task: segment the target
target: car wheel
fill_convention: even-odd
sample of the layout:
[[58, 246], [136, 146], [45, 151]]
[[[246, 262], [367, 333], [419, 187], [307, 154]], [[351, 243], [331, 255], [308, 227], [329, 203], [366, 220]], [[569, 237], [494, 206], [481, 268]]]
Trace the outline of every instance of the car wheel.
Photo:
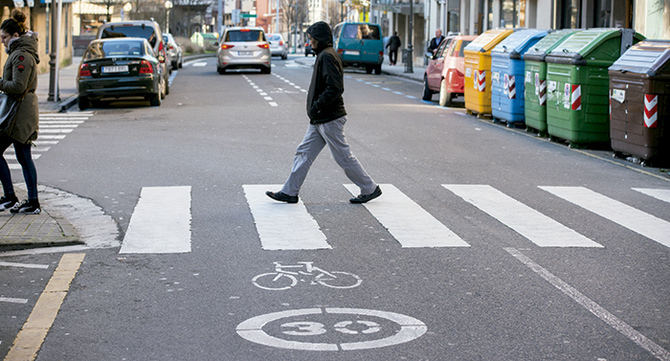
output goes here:
[[379, 65], [375, 66], [374, 71], [376, 75], [380, 75], [382, 72], [382, 66], [381, 64], [377, 64]]
[[165, 79], [165, 95], [168, 95], [170, 91], [169, 82], [169, 80], [167, 79]]
[[439, 97], [439, 105], [442, 106], [449, 106], [451, 105], [451, 101], [452, 95], [451, 93], [447, 91], [447, 84], [446, 79], [442, 79], [441, 81]]
[[181, 68], [179, 69], [183, 68], [183, 58], [184, 57], [180, 56], [178, 66], [178, 68]]
[[271, 72], [271, 67], [266, 67], [268, 68], [262, 68], [261, 71], [262, 74], [270, 74]]
[[367, 74], [371, 74], [373, 70], [373, 67], [369, 65], [366, 65], [365, 68], [365, 70]]
[[427, 76], [424, 76], [424, 80], [423, 95], [422, 99], [426, 101], [431, 101], [432, 99], [432, 92], [428, 86]]
[[149, 98], [150, 104], [152, 106], [160, 106], [162, 101], [160, 91], [159, 93], [151, 94]]
[[90, 103], [88, 98], [86, 97], [81, 97], [81, 95], [78, 99], [78, 105], [80, 110], [84, 110], [90, 107]]
[[224, 68], [218, 67], [217, 68], [217, 72], [222, 75], [225, 74], [226, 70]]
[[283, 54], [281, 58], [282, 60], [286, 60], [287, 59], [287, 55], [285, 54]]

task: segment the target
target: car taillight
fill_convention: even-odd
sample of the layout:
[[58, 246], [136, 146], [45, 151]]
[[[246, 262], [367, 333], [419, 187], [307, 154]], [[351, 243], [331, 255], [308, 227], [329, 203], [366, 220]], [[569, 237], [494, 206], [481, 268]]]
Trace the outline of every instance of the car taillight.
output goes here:
[[150, 62], [149, 62], [146, 60], [142, 60], [140, 64], [139, 74], [152, 74], [153, 72], [153, 67]]
[[169, 45], [169, 50], [174, 50], [174, 46], [173, 45]]
[[379, 54], [380, 57], [383, 57], [384, 53], [383, 51], [380, 51]]
[[87, 77], [92, 76], [91, 69], [89, 65], [90, 64], [82, 64], [80, 67], [79, 76], [82, 77]]
[[158, 51], [161, 52], [163, 51], [164, 47], [164, 43], [161, 41], [159, 45], [159, 47]]
[[280, 46], [283, 46], [284, 44], [283, 40], [282, 42], [281, 40], [279, 43]]
[[226, 50], [234, 47], [234, 45], [228, 44], [222, 44], [221, 47], [222, 50]]
[[266, 44], [258, 44], [257, 46], [264, 49], [268, 49], [269, 48], [269, 44], [265, 43]]
[[337, 52], [339, 54], [343, 54], [344, 53], [344, 49], [338, 49]]

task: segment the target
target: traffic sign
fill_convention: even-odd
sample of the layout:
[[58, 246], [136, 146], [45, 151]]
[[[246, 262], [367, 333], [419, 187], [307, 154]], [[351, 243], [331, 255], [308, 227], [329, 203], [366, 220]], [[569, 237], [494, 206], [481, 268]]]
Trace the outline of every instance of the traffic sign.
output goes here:
[[242, 18], [256, 18], [257, 16], [257, 14], [253, 14], [243, 13], [241, 15]]

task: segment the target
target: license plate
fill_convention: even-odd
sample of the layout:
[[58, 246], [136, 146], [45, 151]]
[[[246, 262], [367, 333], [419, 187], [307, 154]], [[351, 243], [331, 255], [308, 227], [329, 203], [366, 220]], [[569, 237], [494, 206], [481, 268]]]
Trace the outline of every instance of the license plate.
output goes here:
[[248, 56], [252, 55], [252, 52], [250, 51], [239, 51], [238, 54], [240, 56]]
[[360, 52], [358, 51], [351, 50], [347, 50], [343, 53], [347, 55], [358, 56], [360, 55]]
[[127, 65], [124, 65], [120, 66], [103, 66], [102, 69], [102, 73], [113, 73], [128, 72], [129, 69]]

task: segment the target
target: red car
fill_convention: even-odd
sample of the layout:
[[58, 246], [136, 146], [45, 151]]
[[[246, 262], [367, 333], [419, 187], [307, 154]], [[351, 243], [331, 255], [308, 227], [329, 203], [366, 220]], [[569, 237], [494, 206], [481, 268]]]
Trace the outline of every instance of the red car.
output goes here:
[[439, 105], [444, 106], [450, 104], [453, 97], [459, 94], [464, 94], [464, 58], [463, 49], [478, 36], [469, 34], [468, 36], [451, 36], [444, 39], [431, 59], [424, 75], [424, 84], [423, 99], [428, 101], [432, 100], [432, 96], [435, 92], [440, 94]]

